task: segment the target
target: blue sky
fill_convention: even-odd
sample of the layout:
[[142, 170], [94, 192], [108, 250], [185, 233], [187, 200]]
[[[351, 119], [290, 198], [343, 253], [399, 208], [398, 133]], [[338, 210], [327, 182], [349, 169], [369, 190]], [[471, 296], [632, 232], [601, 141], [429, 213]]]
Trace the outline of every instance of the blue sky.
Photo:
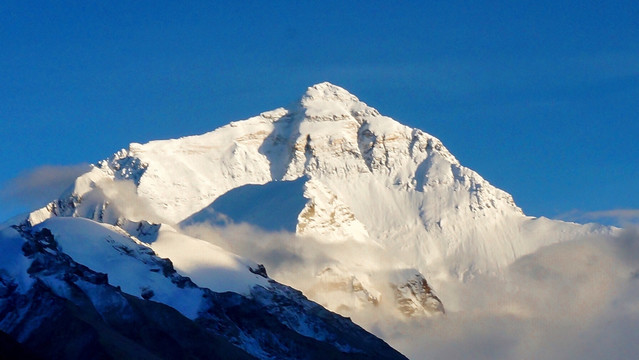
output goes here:
[[310, 84], [327, 81], [340, 85], [386, 115], [439, 137], [461, 162], [511, 194], [527, 214], [583, 221], [599, 220], [610, 223], [639, 218], [639, 80], [639, 1], [566, 1], [420, 2], [274, 2], [257, 1], [226, 5], [221, 2], [86, 2], [3, 1], [0, 5], [0, 131], [2, 219], [40, 204], [84, 164], [97, 162], [131, 143], [196, 134], [296, 101]]

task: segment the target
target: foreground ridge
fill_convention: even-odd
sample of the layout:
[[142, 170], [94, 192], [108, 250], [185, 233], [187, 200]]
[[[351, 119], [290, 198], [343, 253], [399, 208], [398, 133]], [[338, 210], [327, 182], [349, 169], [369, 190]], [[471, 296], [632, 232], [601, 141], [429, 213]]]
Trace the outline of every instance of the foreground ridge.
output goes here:
[[[369, 358], [406, 359], [385, 343], [344, 318], [330, 312], [305, 298], [300, 292], [267, 279], [266, 286], [254, 285], [246, 295], [230, 292], [219, 293], [197, 286], [190, 278], [179, 275], [169, 260], [157, 257], [152, 250], [112, 227], [81, 218], [51, 219], [33, 228], [26, 224], [1, 230], [0, 245], [22, 250], [12, 257], [27, 271], [14, 278], [3, 272], [0, 278], [0, 329], [40, 356], [62, 358], [116, 357], [121, 358], [287, 358]], [[103, 249], [95, 254], [84, 253], [82, 248], [71, 249], [78, 240], [89, 246]], [[96, 272], [88, 266], [101, 268], [105, 262], [111, 267], [109, 273]], [[136, 271], [132, 278], [125, 279], [118, 273]], [[83, 259], [84, 264], [76, 262], [64, 249]], [[92, 232], [77, 231], [78, 227]]]

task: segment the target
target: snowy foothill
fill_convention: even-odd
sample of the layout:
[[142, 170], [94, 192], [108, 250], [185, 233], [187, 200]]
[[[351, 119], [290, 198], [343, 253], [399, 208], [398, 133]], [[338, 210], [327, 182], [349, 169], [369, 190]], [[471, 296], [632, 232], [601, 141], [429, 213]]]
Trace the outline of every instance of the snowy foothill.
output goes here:
[[199, 289], [186, 287], [180, 288], [163, 273], [161, 264], [157, 262], [152, 250], [145, 244], [135, 240], [118, 228], [107, 224], [98, 223], [84, 218], [75, 218], [57, 217], [46, 220], [35, 227], [36, 231], [46, 228], [50, 230], [63, 252], [70, 256], [77, 262], [90, 268], [95, 271], [108, 275], [109, 284], [120, 288], [126, 293], [142, 298], [143, 294], [152, 292], [151, 299], [171, 306], [189, 318], [196, 318], [201, 304], [203, 292]]
[[[199, 288], [180, 287], [166, 275], [160, 258], [169, 258], [179, 275], [190, 277], [197, 285], [218, 292], [232, 292], [248, 295], [253, 286], [269, 287], [267, 279], [250, 272], [250, 268], [257, 269], [257, 265], [241, 258], [209, 243], [180, 234], [167, 225], [163, 226], [154, 242], [148, 243], [141, 242], [118, 227], [78, 217], [54, 217], [39, 224], [34, 228], [36, 232], [46, 228], [50, 230], [63, 252], [79, 263], [95, 271], [108, 275], [109, 284], [121, 288], [124, 292], [141, 298], [145, 297], [168, 305], [176, 309], [189, 318], [196, 318], [200, 309], [203, 293]], [[13, 272], [25, 274], [27, 269], [23, 266]], [[19, 247], [22, 243], [19, 237], [14, 241]], [[24, 256], [16, 256], [13, 262], [24, 258]], [[8, 261], [4, 264], [12, 264]]]

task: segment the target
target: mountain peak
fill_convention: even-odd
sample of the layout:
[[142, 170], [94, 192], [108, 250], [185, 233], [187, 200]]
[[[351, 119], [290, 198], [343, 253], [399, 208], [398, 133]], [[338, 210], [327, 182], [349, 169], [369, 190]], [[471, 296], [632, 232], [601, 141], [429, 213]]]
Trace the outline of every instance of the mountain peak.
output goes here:
[[306, 92], [302, 98], [302, 104], [317, 101], [322, 101], [320, 102], [328, 101], [335, 102], [333, 101], [353, 103], [354, 102], [359, 102], [359, 99], [354, 95], [350, 93], [345, 89], [327, 82], [323, 82], [312, 86], [307, 89]]
[[338, 86], [327, 81], [325, 81], [308, 87], [306, 91], [306, 95], [312, 95], [310, 96], [321, 94], [325, 96], [334, 96], [354, 98], [355, 96], [342, 87]]
[[350, 116], [366, 113], [378, 115], [378, 112], [361, 101], [354, 95], [343, 88], [327, 82], [322, 82], [309, 87], [300, 100], [300, 104], [305, 113], [306, 117], [315, 120], [325, 120], [329, 119], [333, 120]]

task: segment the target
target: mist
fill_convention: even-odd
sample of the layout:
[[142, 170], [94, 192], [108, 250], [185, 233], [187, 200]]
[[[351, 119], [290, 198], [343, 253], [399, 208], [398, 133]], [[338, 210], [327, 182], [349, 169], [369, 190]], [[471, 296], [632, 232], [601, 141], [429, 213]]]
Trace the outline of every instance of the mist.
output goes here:
[[[446, 308], [446, 315], [411, 318], [392, 312], [388, 300], [375, 306], [339, 310], [343, 315], [352, 317], [355, 322], [384, 339], [411, 359], [633, 359], [639, 352], [636, 336], [639, 332], [639, 232], [636, 227], [628, 227], [612, 240], [592, 237], [548, 246], [519, 259], [498, 276], [480, 275], [466, 282], [448, 282], [435, 289]], [[312, 299], [322, 303], [311, 290], [317, 274], [322, 268], [356, 258], [371, 262], [388, 263], [382, 249], [376, 250], [350, 242], [327, 244], [309, 237], [300, 237], [288, 232], [265, 232], [245, 224], [216, 227], [200, 224], [185, 227], [183, 231], [266, 265], [270, 277], [301, 290]], [[374, 275], [376, 285], [390, 280], [382, 265]], [[382, 300], [392, 295], [382, 294]]]
[[338, 265], [347, 259], [352, 259], [355, 254], [369, 262], [379, 262], [384, 256], [383, 249], [372, 248], [368, 245], [352, 242], [327, 243], [310, 236], [299, 236], [294, 233], [285, 231], [273, 232], [268, 232], [247, 224], [229, 224], [225, 226], [218, 227], [205, 224], [197, 224], [182, 227], [182, 231], [187, 234], [210, 242], [237, 254], [265, 265], [270, 276], [278, 281], [293, 280], [297, 282], [305, 282], [299, 278], [313, 279], [317, 273], [330, 265]]
[[134, 182], [129, 180], [113, 180], [108, 178], [97, 181], [91, 190], [82, 195], [82, 201], [78, 206], [78, 211], [83, 217], [95, 218], [95, 211], [103, 208], [101, 221], [113, 224], [117, 223], [119, 218], [123, 218], [131, 221], [137, 221], [144, 220], [155, 223], [164, 223], [172, 225], [163, 217], [157, 214], [149, 200], [138, 195], [136, 186]]
[[[636, 337], [639, 332], [639, 234], [636, 228], [628, 228], [612, 241], [594, 238], [585, 239], [548, 246], [518, 260], [507, 269], [503, 277], [480, 276], [464, 284], [456, 283], [440, 290], [440, 294], [448, 309], [447, 316], [422, 320], [414, 319], [401, 324], [401, 330], [378, 333], [411, 359], [621, 359], [637, 358], [639, 347]], [[418, 342], [412, 338], [415, 334], [420, 334]]]
[[19, 212], [31, 210], [44, 206], [49, 202], [59, 197], [73, 182], [80, 175], [90, 170], [90, 164], [81, 164], [56, 166], [52, 165], [47, 165], [34, 168], [24, 172], [2, 184], [0, 191], [0, 199], [3, 203], [3, 208], [0, 212], [2, 220]]

